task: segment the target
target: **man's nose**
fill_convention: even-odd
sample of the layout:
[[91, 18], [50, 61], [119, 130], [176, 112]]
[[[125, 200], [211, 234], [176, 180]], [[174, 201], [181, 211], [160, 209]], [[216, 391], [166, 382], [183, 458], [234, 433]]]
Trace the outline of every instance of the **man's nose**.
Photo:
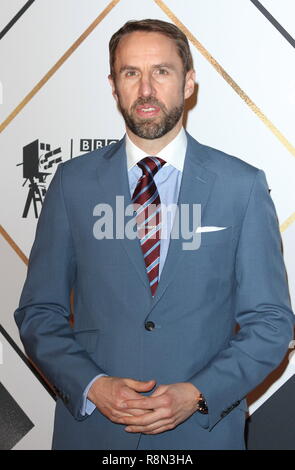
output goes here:
[[147, 97], [153, 95], [154, 95], [155, 91], [153, 84], [153, 81], [151, 76], [147, 74], [141, 77], [140, 84], [139, 92], [140, 96]]

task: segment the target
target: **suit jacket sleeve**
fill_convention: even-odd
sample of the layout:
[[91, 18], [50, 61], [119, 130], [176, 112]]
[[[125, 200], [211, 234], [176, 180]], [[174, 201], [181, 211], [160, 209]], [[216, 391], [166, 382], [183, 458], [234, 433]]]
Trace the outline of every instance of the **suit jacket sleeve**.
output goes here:
[[83, 419], [80, 412], [82, 404], [83, 393], [87, 385], [95, 376], [104, 372], [96, 364], [76, 340], [69, 322], [70, 310], [70, 291], [75, 281], [76, 261], [69, 221], [62, 190], [62, 173], [63, 167], [61, 163], [58, 168], [46, 195], [37, 227], [35, 240], [30, 255], [27, 277], [20, 300], [19, 307], [15, 312], [15, 317], [26, 352], [35, 364], [40, 368], [70, 411], [76, 419]]
[[189, 381], [201, 390], [207, 401], [209, 410], [208, 419], [200, 418], [200, 424], [211, 430], [219, 420], [223, 418], [243, 401], [245, 407], [244, 397], [261, 382], [273, 370], [279, 365], [288, 349], [288, 345], [293, 336], [294, 316], [291, 309], [286, 275], [281, 248], [281, 240], [275, 208], [269, 193], [265, 175], [262, 170], [258, 170], [252, 187], [243, 221], [237, 246], [235, 272], [236, 285], [235, 292], [235, 310], [236, 320], [240, 327], [239, 332], [233, 336], [226, 349], [222, 350], [204, 369], [194, 375]]

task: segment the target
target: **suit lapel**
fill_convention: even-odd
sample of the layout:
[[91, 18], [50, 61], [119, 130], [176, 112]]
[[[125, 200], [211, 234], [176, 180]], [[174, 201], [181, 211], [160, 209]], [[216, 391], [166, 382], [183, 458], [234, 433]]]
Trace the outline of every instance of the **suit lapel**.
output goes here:
[[[209, 156], [202, 146], [187, 133], [188, 143], [184, 165], [182, 178], [178, 201], [178, 210], [184, 204], [188, 204], [190, 217], [190, 222], [192, 219], [192, 204], [201, 204], [201, 220], [203, 220], [206, 206], [208, 199], [213, 187], [216, 176], [216, 174], [209, 170], [204, 166], [209, 158]], [[161, 298], [176, 272], [177, 266], [188, 252], [182, 248], [182, 243], [187, 242], [180, 231], [179, 238], [171, 239], [167, 255], [153, 302], [152, 309]]]
[[[104, 202], [109, 204], [113, 209], [114, 219], [117, 215], [115, 212], [117, 196], [123, 196], [124, 215], [126, 210], [126, 207], [132, 204], [130, 192], [127, 165], [127, 161], [125, 147], [125, 137], [119, 142], [119, 148], [112, 149], [104, 155], [103, 165], [99, 167], [98, 172], [99, 182], [104, 188]], [[149, 283], [143, 256], [138, 238], [130, 239], [124, 236], [120, 240], [133, 266], [147, 290], [152, 299]], [[124, 220], [123, 228], [133, 217], [133, 215], [125, 216], [118, 214], [121, 220]]]
[[[204, 214], [207, 202], [215, 181], [216, 174], [204, 167], [207, 161], [210, 157], [203, 147], [187, 133], [188, 143], [178, 201], [178, 210], [182, 204], [187, 204], [190, 209], [190, 221], [191, 219], [191, 208], [193, 204], [201, 204], [201, 221], [204, 217]], [[171, 238], [167, 255], [155, 296], [156, 297], [152, 298], [147, 274], [143, 256], [138, 238], [130, 239], [124, 236], [121, 241], [133, 267], [137, 272], [151, 299], [151, 308], [153, 308], [161, 298], [176, 272], [177, 266], [187, 252], [182, 247], [182, 243], [187, 242], [180, 231], [180, 236], [177, 238]], [[98, 170], [99, 184], [103, 186], [104, 202], [110, 204], [114, 211], [116, 207], [116, 196], [123, 196], [124, 214], [127, 206], [132, 204], [129, 186], [125, 145], [125, 139], [123, 138], [120, 143], [109, 150], [103, 157], [103, 161]], [[124, 215], [124, 228], [128, 221], [132, 219], [133, 215], [128, 216]]]

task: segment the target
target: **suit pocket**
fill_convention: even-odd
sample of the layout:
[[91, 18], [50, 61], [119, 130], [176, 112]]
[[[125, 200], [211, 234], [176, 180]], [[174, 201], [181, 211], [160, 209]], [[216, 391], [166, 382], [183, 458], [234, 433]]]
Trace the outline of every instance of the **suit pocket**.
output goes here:
[[221, 244], [231, 241], [232, 237], [232, 227], [230, 226], [225, 229], [208, 232], [204, 232], [200, 234], [201, 236], [201, 240], [200, 249], [204, 246], [218, 245]]
[[80, 330], [74, 331], [74, 335], [78, 343], [89, 353], [93, 353], [96, 349], [99, 333], [99, 329], [87, 329], [83, 330]]

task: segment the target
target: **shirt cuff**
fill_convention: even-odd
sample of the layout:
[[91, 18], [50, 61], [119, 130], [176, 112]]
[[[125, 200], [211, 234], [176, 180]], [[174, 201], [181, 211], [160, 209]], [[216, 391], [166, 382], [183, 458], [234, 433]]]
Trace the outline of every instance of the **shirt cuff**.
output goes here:
[[94, 382], [95, 382], [95, 380], [103, 376], [107, 376], [107, 374], [100, 374], [96, 376], [95, 376], [92, 381], [88, 384], [83, 394], [83, 399], [82, 406], [80, 412], [83, 417], [86, 414], [90, 416], [96, 407], [94, 403], [90, 400], [87, 397], [89, 390]]

